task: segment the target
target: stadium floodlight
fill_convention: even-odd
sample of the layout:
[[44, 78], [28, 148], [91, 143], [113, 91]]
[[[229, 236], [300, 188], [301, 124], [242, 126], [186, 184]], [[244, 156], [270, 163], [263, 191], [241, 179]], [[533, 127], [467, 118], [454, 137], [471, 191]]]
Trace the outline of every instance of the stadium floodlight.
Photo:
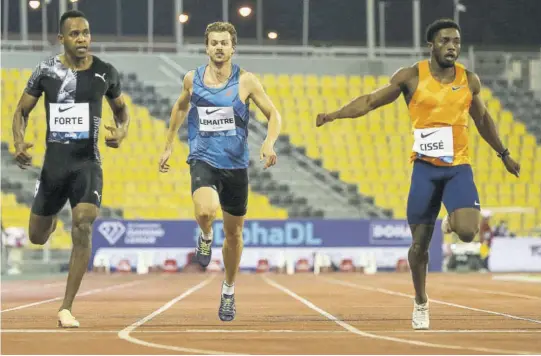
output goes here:
[[244, 7], [240, 7], [238, 11], [241, 16], [244, 17], [248, 17], [252, 12], [252, 8], [247, 6], [242, 6]]
[[278, 36], [277, 32], [272, 31], [268, 33], [268, 38], [274, 40], [278, 38]]
[[183, 13], [178, 16], [178, 18], [179, 22], [183, 24], [187, 22], [189, 19], [189, 15], [188, 15], [184, 13]]
[[28, 3], [30, 7], [30, 8], [34, 9], [34, 10], [39, 8], [41, 4], [42, 3], [38, 0], [32, 0]]

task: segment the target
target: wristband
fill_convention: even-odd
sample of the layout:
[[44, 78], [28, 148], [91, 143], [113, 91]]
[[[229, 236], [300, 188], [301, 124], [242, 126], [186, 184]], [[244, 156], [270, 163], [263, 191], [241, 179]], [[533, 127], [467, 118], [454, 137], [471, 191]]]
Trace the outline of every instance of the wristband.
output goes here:
[[509, 150], [506, 148], [504, 151], [498, 154], [498, 157], [502, 159], [505, 157], [510, 155]]

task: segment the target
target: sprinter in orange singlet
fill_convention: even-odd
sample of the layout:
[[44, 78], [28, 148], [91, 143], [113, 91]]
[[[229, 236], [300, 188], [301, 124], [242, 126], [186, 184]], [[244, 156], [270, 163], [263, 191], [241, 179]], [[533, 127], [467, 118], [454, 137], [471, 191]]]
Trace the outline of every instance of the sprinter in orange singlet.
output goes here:
[[442, 223], [443, 233], [455, 232], [463, 242], [471, 242], [479, 230], [480, 222], [480, 202], [470, 165], [468, 137], [468, 121], [471, 116], [481, 136], [497, 153], [508, 171], [518, 177], [520, 172], [520, 165], [511, 158], [508, 150], [503, 145], [498, 135], [494, 122], [480, 97], [481, 84], [478, 76], [455, 62], [460, 54], [461, 43], [460, 28], [453, 20], [439, 19], [429, 26], [426, 32], [426, 39], [431, 52], [430, 59], [419, 62], [410, 67], [399, 69], [392, 77], [389, 84], [367, 95], [360, 96], [337, 111], [317, 115], [316, 127], [338, 119], [360, 117], [375, 109], [393, 102], [403, 93], [412, 121], [414, 140], [411, 160], [414, 164], [407, 206], [407, 217], [412, 233], [412, 243], [408, 254], [415, 294], [412, 322], [413, 329], [429, 329], [428, 298], [425, 291], [429, 245], [442, 201], [448, 212]]

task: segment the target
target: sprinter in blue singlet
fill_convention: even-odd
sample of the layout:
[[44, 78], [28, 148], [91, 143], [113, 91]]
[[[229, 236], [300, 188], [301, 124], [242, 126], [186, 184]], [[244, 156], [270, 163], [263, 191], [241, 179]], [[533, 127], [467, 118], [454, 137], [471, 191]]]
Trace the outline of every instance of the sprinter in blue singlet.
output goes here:
[[260, 158], [265, 161], [265, 169], [276, 164], [277, 157], [273, 147], [280, 133], [281, 117], [256, 76], [231, 63], [237, 40], [236, 29], [229, 23], [217, 22], [208, 25], [205, 34], [205, 42], [209, 63], [187, 73], [184, 78], [183, 89], [172, 110], [165, 151], [160, 158], [160, 172], [167, 172], [170, 167], [167, 162], [172, 152], [173, 140], [184, 120], [188, 118], [190, 152], [187, 161], [190, 165], [191, 185], [196, 220], [201, 230], [196, 249], [197, 260], [204, 268], [210, 263], [213, 234], [212, 225], [218, 208], [222, 207], [225, 238], [223, 246], [223, 255], [225, 271], [225, 279], [222, 285], [221, 300], [218, 314], [221, 321], [230, 321], [234, 319], [236, 311], [234, 293], [234, 284], [242, 253], [243, 245], [242, 234], [245, 214], [247, 210], [249, 153], [247, 144], [249, 112], [249, 99], [253, 100], [269, 121], [267, 136], [261, 147]]

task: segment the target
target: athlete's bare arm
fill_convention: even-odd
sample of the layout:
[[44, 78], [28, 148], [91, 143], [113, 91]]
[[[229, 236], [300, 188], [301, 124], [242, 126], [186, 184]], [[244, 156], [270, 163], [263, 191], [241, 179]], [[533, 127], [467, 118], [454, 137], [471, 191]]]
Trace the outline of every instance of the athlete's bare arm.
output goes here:
[[351, 118], [357, 118], [365, 115], [371, 111], [395, 101], [405, 89], [412, 80], [417, 74], [417, 69], [414, 67], [400, 68], [391, 78], [390, 83], [376, 90], [369, 94], [360, 96], [336, 111], [331, 113], [318, 115], [316, 121], [317, 128], [328, 122], [332, 122], [336, 119]]
[[24, 142], [25, 133], [30, 113], [38, 102], [39, 98], [30, 95], [24, 91], [18, 103], [15, 113], [14, 113], [12, 129], [13, 133], [14, 145], [16, 150], [15, 154], [15, 158], [19, 167], [23, 169], [31, 165], [31, 155], [26, 150], [32, 147], [34, 144]]
[[242, 73], [241, 82], [248, 89], [249, 97], [264, 114], [268, 121], [268, 127], [267, 136], [260, 150], [260, 160], [266, 159], [265, 169], [276, 164], [277, 157], [273, 147], [280, 134], [281, 128], [281, 116], [280, 114], [266, 93], [262, 85], [256, 76], [249, 72]]
[[167, 162], [172, 152], [174, 139], [183, 123], [187, 115], [190, 108], [190, 101], [194, 75], [194, 71], [189, 71], [184, 77], [183, 84], [183, 88], [179, 97], [173, 106], [171, 113], [169, 127], [166, 140], [165, 150], [161, 157], [159, 165], [160, 171], [166, 173], [169, 169]]
[[518, 177], [520, 173], [520, 165], [511, 158], [508, 151], [505, 148], [499, 137], [496, 126], [482, 99], [480, 98], [481, 85], [479, 77], [475, 74], [469, 71], [467, 72], [469, 85], [473, 97], [469, 112], [476, 125], [477, 129], [481, 136], [498, 154], [503, 155], [502, 159], [508, 171]]
[[112, 111], [116, 125], [116, 127], [105, 125], [105, 128], [111, 131], [112, 135], [106, 137], [106, 145], [114, 148], [118, 148], [123, 139], [127, 136], [130, 120], [127, 106], [124, 99], [122, 94], [114, 99], [106, 98]]

